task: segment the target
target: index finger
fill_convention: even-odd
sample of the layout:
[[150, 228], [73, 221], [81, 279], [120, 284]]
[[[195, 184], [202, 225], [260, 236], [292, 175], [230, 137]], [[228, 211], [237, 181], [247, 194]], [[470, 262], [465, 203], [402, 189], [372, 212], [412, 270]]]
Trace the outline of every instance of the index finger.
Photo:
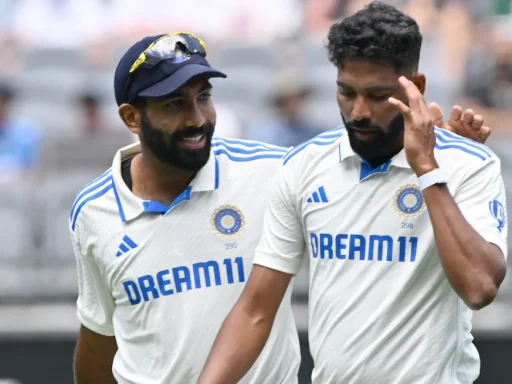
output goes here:
[[398, 80], [401, 86], [404, 90], [410, 105], [414, 104], [418, 104], [423, 98], [423, 96], [419, 90], [414, 83], [413, 83], [404, 76], [400, 76]]

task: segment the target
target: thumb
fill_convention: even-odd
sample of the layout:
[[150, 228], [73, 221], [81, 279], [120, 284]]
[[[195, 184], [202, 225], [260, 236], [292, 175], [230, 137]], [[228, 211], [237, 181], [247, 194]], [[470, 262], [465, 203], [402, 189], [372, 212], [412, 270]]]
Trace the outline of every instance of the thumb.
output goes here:
[[433, 102], [429, 104], [429, 111], [434, 124], [438, 127], [444, 127], [443, 117], [443, 113], [440, 106], [437, 103]]

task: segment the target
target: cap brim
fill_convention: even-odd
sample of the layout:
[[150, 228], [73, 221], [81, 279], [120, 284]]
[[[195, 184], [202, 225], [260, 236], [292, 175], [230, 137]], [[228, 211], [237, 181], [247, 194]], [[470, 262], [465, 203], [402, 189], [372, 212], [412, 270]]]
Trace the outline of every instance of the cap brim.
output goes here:
[[138, 96], [145, 97], [162, 97], [175, 91], [181, 87], [194, 77], [201, 76], [205, 76], [209, 78], [227, 78], [225, 74], [205, 65], [197, 64], [190, 64], [181, 68], [173, 74], [160, 82], [138, 93]]

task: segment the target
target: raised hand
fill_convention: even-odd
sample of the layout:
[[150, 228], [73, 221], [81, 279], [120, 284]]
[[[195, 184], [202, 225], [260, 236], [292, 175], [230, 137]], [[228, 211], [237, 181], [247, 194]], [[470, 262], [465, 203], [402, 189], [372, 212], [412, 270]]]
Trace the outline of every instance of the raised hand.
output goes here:
[[434, 157], [434, 149], [436, 137], [434, 130], [434, 123], [428, 107], [423, 96], [417, 87], [413, 83], [403, 76], [399, 77], [399, 83], [404, 90], [408, 100], [409, 106], [397, 99], [390, 97], [389, 102], [398, 109], [404, 118], [405, 129], [404, 134], [404, 147], [406, 154], [407, 160], [411, 167], [418, 177], [439, 167]]
[[471, 109], [467, 109], [463, 111], [461, 107], [457, 105], [453, 106], [449, 120], [444, 122], [442, 110], [437, 103], [430, 103], [429, 110], [434, 123], [436, 126], [481, 143], [485, 143], [491, 133], [491, 127], [484, 125], [484, 119], [482, 115], [475, 114], [475, 112]]

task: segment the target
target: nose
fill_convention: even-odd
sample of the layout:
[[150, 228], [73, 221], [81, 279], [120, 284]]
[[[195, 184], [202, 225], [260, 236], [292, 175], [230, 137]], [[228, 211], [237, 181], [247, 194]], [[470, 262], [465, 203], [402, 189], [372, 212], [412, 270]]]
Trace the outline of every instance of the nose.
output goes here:
[[206, 120], [200, 108], [199, 108], [196, 104], [192, 105], [188, 109], [186, 113], [185, 121], [185, 125], [189, 127], [199, 127], [203, 126]]
[[358, 95], [354, 102], [354, 106], [352, 111], [351, 118], [354, 120], [358, 120], [371, 119], [371, 113], [369, 108], [364, 97]]

